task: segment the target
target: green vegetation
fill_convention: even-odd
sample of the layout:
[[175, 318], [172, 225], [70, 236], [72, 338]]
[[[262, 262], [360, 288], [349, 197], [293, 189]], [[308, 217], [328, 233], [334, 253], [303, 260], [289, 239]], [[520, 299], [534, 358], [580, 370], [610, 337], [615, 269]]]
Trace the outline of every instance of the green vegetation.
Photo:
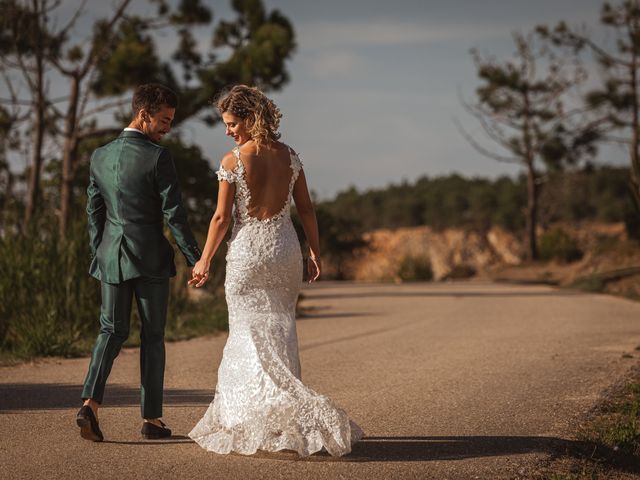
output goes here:
[[[172, 2], [153, 0], [143, 12], [134, 12], [132, 0], [115, 1], [103, 18], [86, 19], [91, 9], [83, 2], [61, 9], [62, 2], [0, 0], [0, 59], [6, 72], [1, 81], [6, 92], [0, 110], [0, 184], [4, 183], [9, 197], [15, 179], [5, 160], [7, 151], [30, 157], [31, 162], [23, 181], [26, 192], [21, 194], [20, 228], [24, 232], [50, 205], [42, 201], [43, 171], [51, 163], [59, 163], [57, 214], [60, 235], [64, 237], [74, 216], [73, 203], [88, 153], [82, 144], [109, 135], [116, 135], [129, 118], [130, 93], [137, 84], [155, 82], [170, 86], [178, 95], [181, 102], [173, 122], [174, 128], [196, 116], [213, 125], [221, 120], [209, 104], [224, 89], [238, 83], [258, 85], [265, 91], [281, 89], [289, 80], [287, 64], [295, 48], [295, 34], [290, 21], [278, 10], [268, 10], [261, 0], [235, 0], [230, 2], [232, 17], [214, 21], [214, 11], [202, 0]], [[175, 47], [170, 60], [160, 59], [154, 31]], [[210, 24], [212, 38], [203, 48], [193, 35], [193, 28], [207, 28]], [[47, 86], [55, 76], [64, 80], [60, 83], [69, 89], [66, 95], [52, 94]], [[93, 23], [90, 38], [78, 34], [77, 25], [80, 19]], [[52, 159], [49, 151], [59, 153]]]
[[[83, 355], [89, 352], [99, 328], [100, 283], [87, 274], [90, 256], [85, 221], [72, 223], [66, 241], [61, 241], [53, 222], [44, 222], [30, 235], [6, 235], [0, 238], [0, 296], [3, 300], [0, 304], [0, 346], [4, 359], [54, 355], [67, 356]], [[177, 258], [179, 273], [173, 280], [167, 321], [166, 336], [167, 340], [177, 340], [227, 329], [226, 305], [221, 298], [208, 293], [203, 301], [189, 302], [186, 289], [186, 268], [181, 258]], [[136, 345], [139, 341], [138, 335], [140, 322], [134, 307], [131, 335], [127, 345]], [[209, 290], [213, 290], [221, 283], [222, 272], [214, 272], [214, 277]]]
[[600, 293], [605, 291], [606, 287], [606, 283], [601, 276], [597, 275], [593, 275], [578, 279], [571, 284], [570, 288], [581, 290], [585, 292], [592, 293]]
[[433, 279], [433, 273], [430, 260], [427, 256], [405, 256], [401, 261], [398, 267], [397, 276], [403, 281], [429, 281]]
[[598, 453], [608, 452], [609, 454], [599, 458], [601, 462], [614, 461], [638, 465], [640, 461], [640, 382], [637, 378], [622, 387], [619, 391], [612, 395], [600, 408], [596, 416], [584, 433], [584, 439], [605, 446], [600, 452], [596, 452], [595, 458], [599, 457]]
[[570, 263], [582, 259], [583, 253], [579, 248], [576, 241], [568, 235], [565, 231], [557, 227], [546, 232], [540, 237], [539, 246], [540, 258], [547, 261], [551, 260], [555, 260], [566, 263]]
[[[438, 230], [460, 227], [483, 231], [494, 225], [516, 233], [525, 231], [522, 210], [526, 205], [526, 195], [524, 191], [525, 178], [500, 177], [494, 180], [478, 178], [465, 178], [456, 174], [447, 176], [431, 178], [427, 176], [420, 177], [414, 182], [405, 182], [380, 189], [371, 189], [360, 192], [354, 187], [339, 193], [333, 200], [321, 203], [324, 211], [353, 230], [364, 232], [380, 228], [392, 228], [426, 225]], [[553, 173], [542, 186], [539, 201], [542, 227], [558, 222], [573, 222], [589, 220], [608, 222], [622, 222], [633, 207], [627, 188], [628, 171], [624, 168], [587, 165], [583, 169]]]
[[452, 270], [448, 274], [443, 277], [443, 280], [460, 280], [470, 278], [474, 276], [477, 273], [474, 267], [464, 264], [459, 264], [454, 266]]
[[476, 99], [471, 103], [464, 102], [465, 110], [474, 118], [484, 134], [484, 139], [474, 138], [461, 128], [463, 136], [480, 155], [500, 161], [519, 165], [526, 176], [525, 189], [528, 200], [523, 210], [526, 233], [526, 259], [539, 260], [536, 231], [539, 220], [539, 204], [540, 186], [545, 173], [561, 170], [593, 156], [597, 151], [593, 145], [600, 135], [595, 126], [587, 121], [584, 109], [574, 108], [568, 111], [565, 106], [572, 94], [586, 78], [579, 63], [571, 61], [574, 53], [561, 55], [546, 46], [544, 38], [534, 32], [526, 34], [514, 32], [515, 53], [510, 57], [497, 59], [494, 55], [482, 54], [475, 48], [471, 50], [480, 85], [475, 89]]
[[[209, 298], [191, 302], [170, 296], [170, 301], [165, 336], [166, 341], [180, 341], [204, 335], [214, 334], [228, 329], [228, 314], [225, 303], [220, 297], [213, 296]], [[136, 308], [132, 314], [131, 334], [124, 347], [140, 346], [140, 340], [137, 334], [140, 330], [140, 319]], [[172, 280], [174, 288], [179, 280]], [[94, 339], [92, 336], [89, 348], [91, 348]]]
[[616, 387], [608, 393], [606, 398], [595, 408], [587, 418], [581, 419], [576, 441], [572, 442], [567, 448], [557, 452], [552, 462], [540, 472], [542, 478], [562, 480], [577, 479], [594, 479], [617, 478], [631, 478], [639, 472], [640, 458], [640, 371], [636, 367], [626, 382]]
[[[594, 141], [599, 142], [606, 141], [614, 137], [617, 144], [625, 145], [629, 155], [628, 188], [633, 199], [634, 210], [632, 214], [635, 218], [629, 223], [637, 225], [640, 214], [640, 137], [637, 133], [640, 122], [640, 98], [637, 94], [637, 79], [640, 72], [640, 9], [637, 0], [603, 1], [600, 11], [599, 27], [606, 34], [595, 36], [592, 29], [571, 26], [571, 21], [560, 20], [555, 27], [539, 26], [535, 31], [555, 50], [554, 55], [569, 54], [574, 62], [593, 61], [599, 65], [599, 73], [596, 83], [582, 96], [581, 121], [568, 127], [572, 129], [588, 126], [587, 130], [593, 128], [591, 134], [578, 139], [578, 146], [594, 147]], [[571, 150], [577, 144], [572, 141]]]
[[[209, 104], [223, 89], [238, 83], [257, 85], [266, 92], [280, 89], [289, 82], [288, 64], [295, 47], [295, 33], [289, 19], [278, 10], [267, 9], [261, 0], [233, 0], [229, 17], [216, 20], [208, 4], [199, 0], [176, 2], [153, 0], [147, 10], [135, 12], [131, 0], [117, 0], [103, 18], [90, 19], [90, 8], [82, 4], [62, 9], [61, 2], [0, 0], [1, 60], [8, 70], [0, 81], [6, 93], [0, 105], [0, 325], [0, 355], [1, 359], [47, 355], [78, 355], [88, 352], [98, 331], [100, 284], [88, 276], [89, 252], [85, 210], [89, 157], [95, 148], [113, 139], [127, 123], [132, 89], [140, 83], [159, 82], [172, 88], [178, 95], [180, 104], [173, 123], [174, 133], [164, 143], [172, 152], [191, 225], [201, 244], [216, 203], [217, 183], [210, 165], [198, 146], [185, 143], [178, 128], [196, 117], [212, 126], [221, 120]], [[177, 277], [172, 281], [166, 339], [181, 339], [226, 328], [226, 307], [219, 293], [224, 275], [224, 244], [214, 263], [203, 301], [189, 301], [186, 284], [187, 269], [181, 254], [176, 252]], [[157, 54], [156, 34], [160, 29], [163, 38], [176, 46], [170, 60]], [[53, 97], [47, 86], [54, 77], [62, 78], [69, 89], [65, 95]], [[211, 26], [211, 41], [204, 47], [195, 40], [192, 28]], [[14, 172], [10, 167], [11, 156], [30, 159], [24, 172]], [[136, 344], [139, 321], [134, 309], [129, 345]], [[82, 21], [91, 27], [91, 37], [79, 36], [75, 26]]]
[[602, 293], [607, 292], [634, 300], [640, 300], [640, 295], [634, 285], [637, 285], [637, 281], [631, 283], [627, 289], [617, 290], [610, 290], [609, 284], [613, 284], [618, 281], [635, 277], [637, 278], [640, 273], [640, 267], [627, 267], [625, 268], [617, 269], [595, 273], [576, 279], [569, 287], [592, 293]]
[[87, 277], [89, 248], [85, 232], [80, 229], [80, 225], [74, 225], [67, 242], [62, 242], [56, 234], [46, 230], [48, 225], [44, 222], [28, 236], [6, 235], [0, 239], [0, 270], [4, 273], [0, 277], [0, 296], [3, 300], [0, 304], [0, 344], [3, 350], [7, 350], [22, 358], [37, 355], [73, 355], [81, 353], [80, 341], [91, 333], [91, 327], [97, 325], [100, 294], [99, 283]]

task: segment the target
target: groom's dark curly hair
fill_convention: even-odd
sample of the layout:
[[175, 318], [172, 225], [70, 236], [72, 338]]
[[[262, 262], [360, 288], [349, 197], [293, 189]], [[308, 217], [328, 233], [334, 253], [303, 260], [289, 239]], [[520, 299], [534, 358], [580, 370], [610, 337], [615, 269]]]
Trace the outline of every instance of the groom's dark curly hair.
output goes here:
[[168, 88], [160, 84], [152, 83], [137, 86], [133, 96], [132, 103], [133, 116], [135, 117], [142, 108], [151, 115], [157, 113], [164, 105], [173, 108], [177, 108], [178, 102], [178, 98], [175, 92]]

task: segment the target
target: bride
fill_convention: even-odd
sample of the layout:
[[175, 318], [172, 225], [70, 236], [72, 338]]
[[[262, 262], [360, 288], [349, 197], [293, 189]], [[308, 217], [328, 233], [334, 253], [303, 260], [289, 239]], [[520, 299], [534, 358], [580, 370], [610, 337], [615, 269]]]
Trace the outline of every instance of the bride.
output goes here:
[[335, 457], [349, 453], [353, 444], [362, 438], [362, 430], [330, 399], [305, 386], [301, 380], [295, 317], [295, 307], [302, 279], [302, 259], [299, 242], [290, 217], [290, 202], [294, 199], [310, 248], [307, 267], [310, 281], [316, 281], [321, 271], [318, 228], [300, 159], [290, 147], [278, 141], [280, 135], [277, 131], [281, 114], [275, 104], [256, 88], [239, 85], [218, 101], [217, 107], [226, 126], [226, 134], [234, 139], [237, 146], [223, 158], [218, 172], [219, 188], [217, 208], [212, 218], [202, 258], [195, 266], [190, 284], [200, 288], [207, 280], [211, 261], [227, 230], [233, 213], [234, 222], [226, 260], [225, 294], [229, 313], [229, 333], [218, 372], [218, 382], [213, 400], [205, 414], [188, 435], [202, 447], [218, 453], [252, 454], [258, 451], [296, 450], [302, 457], [324, 449]]

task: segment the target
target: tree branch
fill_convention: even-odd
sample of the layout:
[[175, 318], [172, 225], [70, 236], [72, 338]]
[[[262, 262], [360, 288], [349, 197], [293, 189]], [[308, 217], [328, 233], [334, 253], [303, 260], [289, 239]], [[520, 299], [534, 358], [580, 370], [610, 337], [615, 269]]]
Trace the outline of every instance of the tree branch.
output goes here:
[[[104, 46], [96, 48], [95, 44], [88, 56], [83, 67], [80, 69], [79, 74], [80, 78], [84, 77], [87, 73], [95, 64], [100, 56], [111, 42], [105, 42]], [[107, 25], [105, 30], [110, 31], [118, 20], [122, 17], [131, 0], [122, 0], [120, 5]]]
[[604, 59], [608, 62], [614, 64], [620, 65], [629, 68], [630, 64], [627, 62], [608, 53], [589, 38], [587, 37], [578, 36], [581, 40], [593, 50], [596, 54]]
[[130, 99], [121, 99], [115, 101], [106, 103], [95, 107], [88, 111], [83, 113], [83, 117], [88, 117], [95, 114], [102, 112], [109, 109], [126, 105], [130, 103]]
[[78, 19], [82, 14], [86, 5], [87, 0], [82, 0], [81, 4], [76, 10], [72, 17], [69, 21], [66, 26], [61, 29], [58, 33], [59, 36], [64, 37], [74, 26]]
[[33, 105], [33, 101], [29, 100], [25, 100], [13, 98], [8, 98], [10, 99], [0, 97], [0, 103], [6, 104], [9, 105], [16, 105], [31, 106]]
[[632, 143], [631, 139], [627, 138], [619, 137], [617, 137], [613, 135], [603, 135], [602, 140], [608, 143], [621, 144], [628, 145]]
[[522, 165], [522, 162], [516, 158], [503, 156], [496, 153], [492, 152], [485, 148], [475, 141], [471, 135], [466, 132], [466, 131], [458, 121], [457, 119], [452, 120], [461, 134], [477, 152], [485, 156], [493, 159], [503, 163], [518, 164]]
[[466, 108], [469, 113], [476, 118], [489, 138], [500, 145], [507, 150], [513, 151], [513, 147], [506, 138], [507, 136], [499, 125], [499, 120], [497, 120], [492, 124], [489, 123], [487, 119], [488, 116], [483, 114], [481, 111], [477, 111], [472, 107], [467, 105]]
[[103, 136], [108, 135], [117, 135], [122, 132], [122, 127], [104, 127], [102, 128], [93, 129], [87, 132], [82, 133], [78, 135], [78, 142], [89, 139]]
[[28, 69], [24, 63], [21, 54], [17, 53], [16, 56], [17, 63], [17, 67], [21, 72], [25, 80], [31, 91], [35, 91], [37, 89], [31, 78], [28, 73]]

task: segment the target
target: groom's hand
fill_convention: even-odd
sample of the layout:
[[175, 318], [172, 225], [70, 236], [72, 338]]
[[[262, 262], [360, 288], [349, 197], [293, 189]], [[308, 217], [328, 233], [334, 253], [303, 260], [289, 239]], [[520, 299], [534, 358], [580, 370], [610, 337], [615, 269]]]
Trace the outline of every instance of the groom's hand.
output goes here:
[[208, 272], [203, 274], [198, 274], [194, 272], [192, 272], [192, 278], [188, 281], [188, 285], [190, 286], [194, 286], [197, 288], [203, 286], [207, 281], [209, 276]]
[[209, 275], [209, 266], [201, 258], [195, 265], [192, 271], [192, 278], [188, 282], [188, 286], [194, 286], [197, 288], [203, 286], [207, 282]]

